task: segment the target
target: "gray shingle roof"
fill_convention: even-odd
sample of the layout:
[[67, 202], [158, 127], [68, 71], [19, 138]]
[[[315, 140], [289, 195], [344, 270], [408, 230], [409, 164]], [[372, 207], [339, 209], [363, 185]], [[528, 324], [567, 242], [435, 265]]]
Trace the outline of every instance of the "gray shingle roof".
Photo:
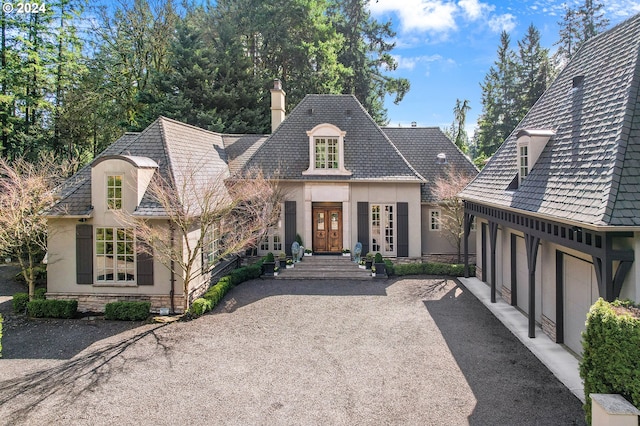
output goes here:
[[[422, 178], [403, 157], [400, 152], [353, 95], [307, 95], [294, 109], [288, 117], [266, 141], [261, 145], [247, 162], [243, 169], [254, 167], [260, 168], [268, 175], [278, 174], [282, 179], [323, 180], [403, 180], [420, 182]], [[329, 123], [346, 132], [344, 139], [344, 156], [345, 168], [352, 172], [351, 176], [337, 176], [301, 175], [309, 166], [309, 138], [306, 132], [323, 123]]]
[[[464, 198], [542, 214], [557, 218], [593, 225], [640, 226], [640, 105], [639, 91], [640, 79], [640, 14], [585, 43], [551, 86], [533, 107], [476, 178], [460, 195]], [[507, 187], [517, 175], [516, 135], [522, 129], [548, 129], [556, 132], [547, 145], [529, 174], [516, 191], [507, 191]], [[573, 79], [580, 76], [585, 77], [580, 87], [573, 89]]]
[[[421, 198], [423, 202], [432, 202], [437, 201], [432, 193], [432, 185], [437, 179], [445, 176], [447, 167], [452, 167], [459, 172], [474, 176], [478, 173], [477, 168], [438, 127], [414, 127], [410, 128], [384, 127], [382, 129], [385, 133], [418, 173], [426, 179], [421, 188]], [[447, 164], [438, 164], [437, 157], [439, 153], [445, 153]]]
[[267, 139], [268, 135], [223, 135], [223, 139], [229, 162], [230, 173], [233, 175], [243, 167], [249, 159], [264, 142]]
[[[197, 171], [198, 184], [205, 184], [213, 179], [228, 177], [227, 156], [225, 152], [221, 135], [173, 120], [164, 117], [160, 117], [139, 134], [127, 133], [98, 156], [94, 162], [98, 162], [102, 157], [114, 155], [123, 155], [149, 158], [157, 163], [159, 172], [164, 178], [174, 182], [179, 191], [183, 188], [186, 177]], [[91, 210], [91, 164], [86, 166], [63, 184], [60, 193], [61, 197], [58, 204], [48, 213], [53, 216], [78, 215], [87, 215]], [[166, 216], [161, 206], [146, 192], [135, 214], [147, 216]]]

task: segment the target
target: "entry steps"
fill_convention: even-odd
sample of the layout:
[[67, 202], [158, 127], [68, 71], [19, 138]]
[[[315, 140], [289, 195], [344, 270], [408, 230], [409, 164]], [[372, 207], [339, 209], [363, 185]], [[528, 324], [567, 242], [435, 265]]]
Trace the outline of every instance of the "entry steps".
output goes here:
[[357, 264], [352, 261], [350, 257], [339, 255], [314, 255], [312, 256], [304, 256], [303, 260], [295, 264], [294, 268], [281, 270], [275, 279], [326, 279], [349, 280], [371, 280], [371, 270], [360, 269]]

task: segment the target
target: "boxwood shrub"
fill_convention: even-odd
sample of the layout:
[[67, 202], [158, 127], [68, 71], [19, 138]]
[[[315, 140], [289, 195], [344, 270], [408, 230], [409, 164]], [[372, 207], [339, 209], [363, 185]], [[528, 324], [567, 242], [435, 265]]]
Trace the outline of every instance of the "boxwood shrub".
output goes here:
[[580, 375], [584, 382], [585, 402], [584, 408], [587, 422], [591, 424], [591, 402], [590, 393], [619, 394], [636, 407], [640, 407], [640, 309], [630, 301], [616, 301], [609, 303], [600, 298], [591, 308], [587, 316], [586, 328], [582, 335], [583, 357], [580, 363]]
[[[394, 267], [395, 274], [399, 276], [408, 275], [435, 275], [461, 277], [464, 276], [464, 264], [450, 264], [434, 262], [429, 262], [427, 263], [415, 263], [396, 265]], [[470, 276], [475, 276], [475, 265], [470, 265], [469, 270]]]
[[27, 308], [27, 304], [29, 301], [29, 297], [28, 293], [15, 293], [13, 296], [12, 305], [14, 313], [25, 313]]
[[119, 302], [113, 302], [105, 304], [105, 319], [110, 320], [137, 321], [141, 321], [146, 320], [150, 312], [151, 303], [142, 301], [121, 301]]
[[29, 316], [40, 318], [72, 318], [76, 315], [78, 302], [75, 300], [41, 300], [34, 300], [27, 303], [27, 311]]
[[47, 289], [45, 288], [36, 288], [34, 294], [34, 299], [40, 300], [44, 300], [46, 299], [46, 295]]

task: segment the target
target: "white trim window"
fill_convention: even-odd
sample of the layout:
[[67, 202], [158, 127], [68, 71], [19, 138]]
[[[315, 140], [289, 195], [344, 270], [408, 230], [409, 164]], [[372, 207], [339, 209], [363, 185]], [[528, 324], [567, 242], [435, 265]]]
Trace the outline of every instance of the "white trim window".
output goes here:
[[396, 249], [395, 239], [396, 235], [396, 231], [395, 204], [372, 204], [370, 208], [371, 216], [370, 215], [371, 226], [370, 230], [371, 240], [371, 252], [379, 252], [384, 255], [391, 256], [395, 255]]
[[122, 204], [123, 198], [122, 189], [123, 175], [107, 175], [106, 196], [107, 205], [107, 209], [112, 210], [118, 210], [122, 209]]
[[283, 242], [282, 236], [278, 233], [271, 233], [266, 235], [260, 243], [259, 250], [264, 253], [269, 252], [276, 254], [283, 251]]
[[441, 210], [439, 209], [434, 209], [430, 211], [429, 215], [430, 221], [429, 227], [430, 231], [440, 231], [441, 227]]
[[208, 267], [216, 263], [219, 257], [220, 253], [220, 231], [217, 225], [212, 225], [208, 232], [205, 236], [204, 243], [204, 258]]
[[352, 173], [345, 168], [344, 161], [344, 139], [346, 132], [342, 131], [337, 127], [331, 124], [325, 123], [317, 126], [307, 132], [309, 139], [309, 168], [302, 173], [304, 175], [329, 175], [350, 176]]
[[127, 228], [96, 227], [96, 270], [97, 274], [96, 279], [97, 282], [135, 282], [135, 247], [133, 229]]
[[519, 184], [525, 179], [529, 172], [529, 148], [528, 144], [518, 144], [518, 153], [519, 175]]

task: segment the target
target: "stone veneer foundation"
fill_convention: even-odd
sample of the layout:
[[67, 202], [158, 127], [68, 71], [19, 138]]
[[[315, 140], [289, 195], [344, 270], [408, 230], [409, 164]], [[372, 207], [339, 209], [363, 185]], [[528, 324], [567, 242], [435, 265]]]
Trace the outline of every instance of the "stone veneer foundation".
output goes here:
[[[151, 313], [159, 313], [159, 308], [170, 308], [171, 304], [169, 295], [142, 295], [136, 294], [132, 295], [120, 294], [105, 294], [77, 293], [47, 293], [45, 298], [59, 300], [78, 300], [78, 312], [104, 312], [106, 303], [125, 301], [147, 301], [151, 302]], [[180, 295], [174, 297], [174, 301], [175, 313], [183, 313], [184, 309], [184, 298]]]
[[511, 304], [511, 292], [510, 288], [506, 287], [507, 286], [502, 286], [501, 292], [502, 296], [503, 299], [506, 303]]
[[542, 315], [542, 322], [541, 327], [543, 332], [554, 342], [556, 342], [556, 323], [544, 315]]

